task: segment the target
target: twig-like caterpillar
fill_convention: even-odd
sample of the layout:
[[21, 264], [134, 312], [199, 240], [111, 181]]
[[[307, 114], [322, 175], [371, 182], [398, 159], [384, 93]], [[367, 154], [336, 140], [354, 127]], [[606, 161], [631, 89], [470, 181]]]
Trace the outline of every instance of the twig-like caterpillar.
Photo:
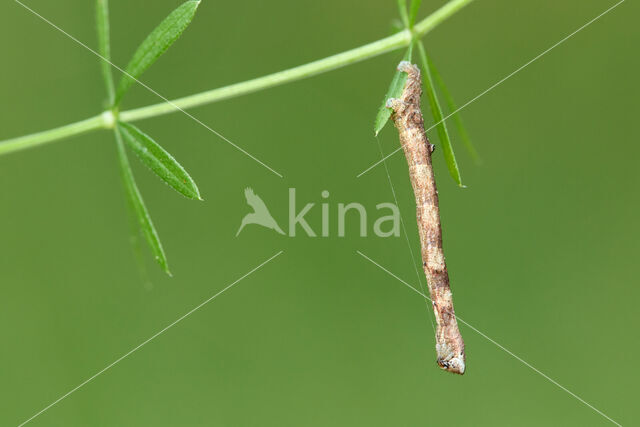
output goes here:
[[417, 220], [420, 237], [423, 267], [427, 280], [437, 325], [436, 338], [437, 362], [440, 367], [450, 372], [461, 374], [465, 373], [465, 355], [464, 342], [459, 331], [455, 315], [447, 270], [442, 245], [442, 233], [440, 220], [438, 195], [432, 165], [431, 154], [434, 148], [427, 139], [420, 104], [422, 89], [420, 70], [415, 65], [403, 60], [398, 66], [398, 70], [407, 73], [408, 77], [400, 99], [390, 98], [386, 106], [394, 110], [392, 117], [399, 134], [400, 141], [409, 165], [410, 178], [415, 195], [417, 210]]

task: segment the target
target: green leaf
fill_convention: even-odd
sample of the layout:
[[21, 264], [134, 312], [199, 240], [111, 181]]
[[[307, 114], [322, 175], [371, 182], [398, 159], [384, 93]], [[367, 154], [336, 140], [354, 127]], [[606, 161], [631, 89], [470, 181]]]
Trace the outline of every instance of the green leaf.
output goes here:
[[449, 111], [454, 112], [452, 116], [465, 147], [468, 151], [476, 164], [480, 164], [482, 162], [480, 157], [466, 130], [460, 114], [456, 112], [458, 108], [453, 98], [436, 68], [435, 67], [432, 61], [430, 61], [431, 71], [435, 79], [435, 80], [443, 94], [448, 107]]
[[98, 39], [98, 50], [103, 59], [101, 59], [101, 68], [104, 81], [108, 96], [109, 104], [113, 104], [115, 94], [114, 83], [111, 65], [110, 44], [109, 14], [108, 9], [108, 0], [96, 0], [96, 19]]
[[421, 0], [412, 0], [411, 2], [409, 14], [409, 27], [412, 28], [415, 22], [421, 2]]
[[407, 5], [406, 0], [397, 0], [398, 10], [405, 28], [409, 28], [409, 16], [407, 12]]
[[152, 222], [141, 195], [135, 182], [122, 139], [120, 129], [116, 126], [115, 131], [118, 155], [121, 168], [121, 174], [128, 201], [132, 209], [136, 214], [139, 224], [144, 236], [147, 241], [156, 260], [166, 273], [171, 276], [171, 273], [168, 267], [166, 256], [156, 230]]
[[192, 199], [202, 200], [199, 193], [197, 186], [191, 177], [179, 163], [165, 150], [147, 135], [134, 126], [123, 122], [118, 122], [118, 126], [121, 133], [127, 143], [140, 159], [147, 166], [166, 183], [174, 189], [185, 196]]
[[[392, 113], [392, 109], [387, 107], [386, 103], [389, 98], [398, 98], [401, 96], [407, 77], [406, 73], [396, 71], [381, 106], [378, 111], [374, 125], [374, 131], [376, 136], [382, 130], [390, 118]], [[402, 59], [406, 61], [411, 61], [413, 45], [410, 45]]]
[[122, 97], [127, 91], [136, 79], [137, 79], [176, 41], [192, 20], [200, 1], [188, 1], [177, 8], [162, 22], [157, 26], [138, 48], [126, 68], [126, 73], [123, 75], [118, 87], [115, 99], [115, 106], [119, 103]]
[[443, 115], [441, 107], [434, 88], [430, 62], [422, 43], [419, 43], [418, 46], [423, 69], [425, 89], [429, 100], [433, 117], [440, 141], [442, 146], [445, 159], [449, 172], [452, 177], [459, 186], [463, 187], [460, 173], [451, 142], [446, 123], [443, 119]]

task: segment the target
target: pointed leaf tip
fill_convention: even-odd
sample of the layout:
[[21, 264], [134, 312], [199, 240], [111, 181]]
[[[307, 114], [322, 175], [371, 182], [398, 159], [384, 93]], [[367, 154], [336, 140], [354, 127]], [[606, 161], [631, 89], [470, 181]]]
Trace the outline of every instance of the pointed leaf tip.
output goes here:
[[424, 77], [423, 82], [425, 87], [425, 91], [429, 100], [434, 121], [443, 150], [444, 157], [450, 174], [459, 187], [463, 186], [460, 172], [447, 128], [446, 122], [443, 118], [442, 110], [434, 87], [430, 61], [422, 44], [419, 42], [418, 47], [421, 59]]
[[177, 8], [162, 21], [147, 37], [138, 48], [127, 66], [125, 72], [118, 86], [115, 98], [114, 105], [118, 105], [124, 95], [136, 80], [176, 41], [191, 22], [201, 1], [193, 0], [189, 0]]
[[154, 226], [134, 178], [128, 159], [124, 145], [120, 126], [114, 127], [116, 139], [117, 147], [122, 179], [128, 202], [136, 216], [141, 230], [153, 254], [155, 259], [169, 277], [173, 275], [169, 269], [166, 256], [157, 232]]
[[202, 200], [197, 186], [191, 177], [175, 158], [151, 138], [136, 127], [127, 123], [119, 122], [118, 126], [122, 135], [127, 143], [145, 165], [146, 165], [159, 177], [172, 188], [186, 197], [197, 200]]

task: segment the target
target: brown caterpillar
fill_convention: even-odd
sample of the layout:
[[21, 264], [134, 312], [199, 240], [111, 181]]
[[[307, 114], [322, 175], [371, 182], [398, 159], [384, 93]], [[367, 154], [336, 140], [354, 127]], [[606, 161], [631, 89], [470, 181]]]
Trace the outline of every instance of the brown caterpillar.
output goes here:
[[429, 142], [425, 132], [423, 118], [420, 106], [420, 99], [422, 92], [422, 82], [419, 68], [406, 61], [402, 61], [398, 66], [398, 70], [407, 73], [408, 77], [400, 99], [389, 98], [386, 105], [394, 110], [392, 118], [399, 133], [400, 142], [408, 162], [410, 177], [416, 201], [417, 211], [417, 220], [420, 237], [423, 268], [426, 276], [434, 312], [437, 323], [436, 338], [437, 362], [440, 367], [450, 372], [461, 374], [465, 373], [465, 346], [459, 330], [455, 315], [447, 270], [442, 245], [442, 233], [440, 220], [438, 195], [432, 165], [431, 154], [434, 148]]

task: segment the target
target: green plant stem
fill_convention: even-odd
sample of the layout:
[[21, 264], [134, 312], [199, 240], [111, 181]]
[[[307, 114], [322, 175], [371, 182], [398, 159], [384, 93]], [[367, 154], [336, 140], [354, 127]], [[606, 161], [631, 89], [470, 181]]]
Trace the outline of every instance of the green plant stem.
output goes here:
[[0, 143], [0, 155], [9, 153], [41, 145], [49, 142], [84, 133], [101, 128], [105, 128], [110, 127], [102, 114], [94, 117], [84, 120], [49, 130], [20, 137], [4, 141]]
[[170, 103], [162, 103], [123, 112], [119, 115], [122, 121], [135, 121], [177, 111], [177, 107], [181, 109], [186, 109], [231, 98], [294, 81], [332, 70], [400, 48], [409, 44], [412, 35], [407, 31], [403, 31], [390, 37], [341, 53], [303, 65], [257, 78], [174, 100]]
[[[432, 14], [415, 25], [412, 31], [405, 30], [388, 37], [354, 49], [303, 65], [257, 78], [170, 101], [118, 113], [119, 119], [126, 122], [136, 121], [227, 99], [298, 80], [332, 70], [383, 54], [409, 45], [415, 39], [421, 38], [445, 20], [474, 0], [451, 0]], [[108, 119], [109, 114], [103, 114], [92, 118], [57, 128], [0, 142], [0, 155], [28, 148], [97, 129], [113, 126]]]

